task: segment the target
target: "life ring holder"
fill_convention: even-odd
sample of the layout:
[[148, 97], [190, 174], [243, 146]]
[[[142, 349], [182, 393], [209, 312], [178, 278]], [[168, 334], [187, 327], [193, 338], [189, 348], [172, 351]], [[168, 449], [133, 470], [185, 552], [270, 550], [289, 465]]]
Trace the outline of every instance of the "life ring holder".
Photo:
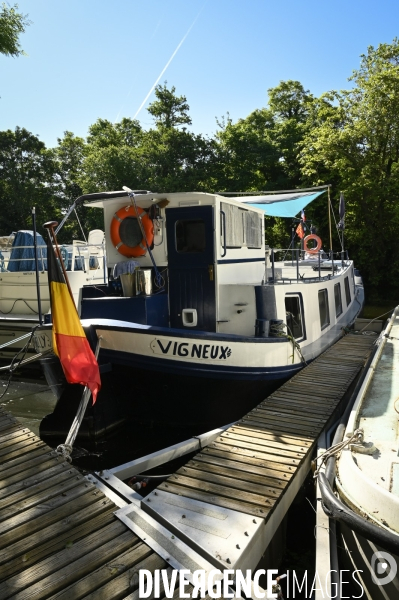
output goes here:
[[[124, 256], [129, 258], [143, 256], [147, 253], [147, 246], [151, 247], [154, 237], [154, 232], [153, 223], [146, 211], [139, 207], [129, 205], [118, 210], [113, 216], [110, 227], [110, 234], [112, 243], [118, 252]], [[123, 242], [121, 238], [120, 231], [121, 226], [126, 218], [140, 219], [141, 225], [140, 230], [145, 232], [141, 240], [136, 246], [132, 247]]]
[[[314, 234], [310, 234], [304, 238], [304, 251], [310, 254], [317, 254], [320, 250], [322, 246], [322, 241], [320, 237]], [[308, 247], [308, 243], [311, 239], [312, 240], [316, 241], [316, 247], [314, 248], [310, 248]]]

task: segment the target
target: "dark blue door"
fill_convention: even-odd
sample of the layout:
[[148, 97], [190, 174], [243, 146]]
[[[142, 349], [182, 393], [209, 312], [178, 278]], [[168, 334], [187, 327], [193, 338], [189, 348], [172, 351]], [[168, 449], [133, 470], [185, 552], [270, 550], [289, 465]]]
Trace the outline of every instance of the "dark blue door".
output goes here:
[[[215, 283], [214, 278], [214, 211], [213, 206], [197, 206], [193, 207], [175, 208], [166, 209], [166, 222], [169, 278], [170, 327], [193, 329], [205, 331], [216, 331]], [[197, 322], [195, 326], [185, 325], [187, 313], [191, 309]], [[185, 310], [185, 319], [183, 315]]]

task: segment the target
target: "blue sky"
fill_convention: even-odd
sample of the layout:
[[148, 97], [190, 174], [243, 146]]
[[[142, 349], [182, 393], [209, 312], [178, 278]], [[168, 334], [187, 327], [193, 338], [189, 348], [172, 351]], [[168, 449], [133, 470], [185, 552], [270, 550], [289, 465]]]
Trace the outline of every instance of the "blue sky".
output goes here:
[[[323, 0], [139, 0], [18, 0], [20, 11], [28, 14], [32, 24], [21, 38], [21, 44], [28, 56], [15, 59], [0, 56], [0, 130], [24, 126], [52, 148], [66, 129], [84, 137], [90, 125], [100, 117], [114, 122], [123, 117], [134, 117], [147, 95], [186, 34], [186, 37], [160, 80], [176, 87], [176, 93], [187, 96], [194, 132], [212, 135], [217, 129], [215, 117], [219, 118], [229, 112], [234, 121], [267, 104], [267, 89], [286, 79], [298, 80], [315, 95], [331, 89], [342, 89], [349, 86], [347, 79], [360, 62], [359, 56], [371, 45], [392, 41], [399, 33], [399, 0], [336, 0], [330, 3]], [[153, 92], [137, 116], [146, 129], [153, 122], [145, 108], [154, 98]]]

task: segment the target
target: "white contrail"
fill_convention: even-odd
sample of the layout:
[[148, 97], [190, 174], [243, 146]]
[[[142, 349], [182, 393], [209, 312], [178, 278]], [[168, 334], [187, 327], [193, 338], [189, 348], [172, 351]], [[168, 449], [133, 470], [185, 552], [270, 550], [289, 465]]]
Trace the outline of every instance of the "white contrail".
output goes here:
[[184, 36], [178, 45], [170, 58], [163, 69], [141, 104], [134, 116], [133, 119], [136, 119], [138, 115], [152, 93], [161, 78], [169, 66], [175, 56], [187, 37], [191, 30], [195, 24], [201, 13], [206, 4], [206, 1], [205, 3], [197, 15], [193, 22]]
[[[126, 103], [131, 94], [132, 91], [135, 85], [134, 81], [131, 85], [129, 90], [125, 98], [124, 97], [124, 102], [118, 112], [114, 120], [114, 124], [118, 121], [120, 114]], [[162, 17], [158, 22], [149, 40], [150, 42], [155, 36], [155, 35], [161, 24], [163, 19], [163, 15]], [[142, 71], [142, 64], [138, 72]]]

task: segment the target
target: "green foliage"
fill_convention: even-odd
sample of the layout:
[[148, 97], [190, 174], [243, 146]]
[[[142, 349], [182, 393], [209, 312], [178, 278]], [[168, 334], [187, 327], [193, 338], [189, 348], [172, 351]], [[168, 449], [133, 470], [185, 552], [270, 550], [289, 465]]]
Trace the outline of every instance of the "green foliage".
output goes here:
[[277, 149], [270, 135], [270, 131], [273, 127], [273, 121], [271, 113], [266, 108], [252, 112], [246, 119], [240, 119], [235, 125], [229, 116], [219, 124], [220, 130], [217, 134], [217, 167], [218, 189], [224, 191], [254, 191], [264, 189], [271, 189], [278, 182], [281, 171]]
[[173, 85], [170, 91], [167, 87], [167, 82], [165, 81], [164, 86], [158, 85], [155, 89], [156, 100], [150, 104], [147, 110], [154, 117], [157, 128], [161, 129], [164, 127], [168, 129], [180, 126], [181, 125], [191, 125], [192, 121], [188, 114], [189, 108], [186, 97], [184, 96], [177, 97], [175, 94], [175, 88]]
[[138, 121], [125, 118], [119, 123], [113, 124], [108, 121], [100, 119], [90, 127], [82, 168], [82, 174], [78, 179], [84, 193], [122, 189], [123, 184], [133, 189], [146, 189], [163, 192], [201, 190], [209, 189], [212, 183], [212, 159], [214, 155], [214, 143], [203, 136], [193, 134], [180, 125], [192, 123], [188, 113], [189, 107], [184, 96], [176, 97], [174, 86], [168, 91], [166, 84], [155, 89], [156, 100], [147, 109], [155, 118], [155, 128], [143, 131]]
[[22, 54], [25, 54], [20, 45], [19, 40], [19, 35], [25, 32], [26, 27], [32, 23], [27, 19], [27, 15], [23, 15], [18, 12], [18, 6], [17, 4], [11, 7], [7, 6], [7, 4], [3, 2], [0, 9], [0, 53], [9, 56], [16, 57]]
[[[86, 144], [84, 138], [76, 137], [73, 133], [66, 131], [62, 139], [58, 138], [58, 146], [51, 152], [56, 165], [55, 191], [57, 198], [57, 205], [63, 210], [67, 209], [74, 201], [75, 199], [83, 194], [83, 190], [81, 186], [81, 181], [84, 175], [83, 164], [86, 153]], [[87, 210], [83, 206], [79, 206], [76, 210], [83, 229], [86, 235], [89, 230], [97, 228], [103, 228], [103, 218], [102, 211], [98, 210]], [[60, 232], [60, 241], [70, 242], [71, 239], [84, 239], [77, 219], [72, 214]]]
[[36, 206], [38, 225], [48, 220], [58, 219], [61, 215], [59, 207], [55, 203], [54, 187], [56, 171], [56, 167], [52, 154], [38, 138], [23, 128], [16, 127], [15, 132], [9, 130], [0, 132], [0, 194], [2, 209], [0, 213], [0, 229], [5, 235], [17, 229], [31, 228], [31, 207]]
[[[352, 254], [364, 274], [369, 288], [376, 289], [386, 280], [388, 267], [392, 293], [398, 293], [399, 259], [391, 250], [397, 245], [397, 234], [399, 223], [399, 208], [397, 200], [399, 191], [399, 43], [396, 38], [392, 44], [382, 44], [376, 49], [369, 46], [367, 55], [363, 55], [360, 68], [351, 76], [354, 86], [352, 90], [326, 94], [319, 101], [313, 115], [313, 123], [303, 141], [301, 160], [305, 176], [317, 183], [328, 174], [345, 193], [347, 210], [345, 236]], [[374, 241], [378, 235], [378, 244]]]
[[146, 173], [145, 167], [141, 162], [139, 149], [143, 134], [140, 124], [135, 120], [124, 118], [121, 122], [113, 124], [106, 120], [100, 119], [90, 127], [84, 154], [81, 174], [79, 181], [84, 193], [89, 193], [122, 189], [123, 184], [133, 189], [142, 188]]

